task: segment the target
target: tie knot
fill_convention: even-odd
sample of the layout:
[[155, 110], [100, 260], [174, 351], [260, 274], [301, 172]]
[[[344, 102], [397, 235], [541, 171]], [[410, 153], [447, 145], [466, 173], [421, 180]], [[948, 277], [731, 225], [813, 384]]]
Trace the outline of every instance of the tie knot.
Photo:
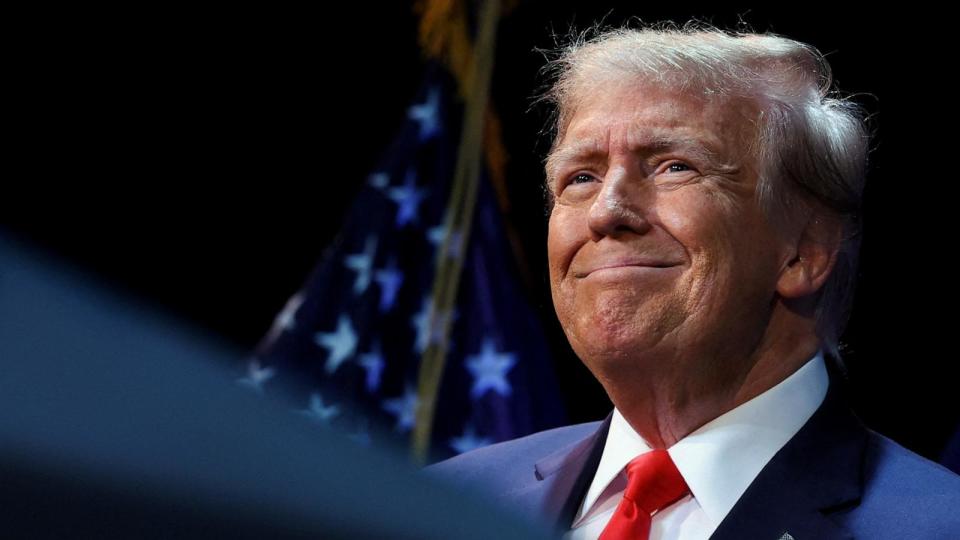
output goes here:
[[626, 473], [628, 477], [628, 484], [624, 494], [624, 498], [630, 499], [641, 508], [651, 514], [675, 502], [688, 493], [689, 489], [685, 481], [667, 451], [663, 449], [655, 449], [633, 459], [626, 467]]

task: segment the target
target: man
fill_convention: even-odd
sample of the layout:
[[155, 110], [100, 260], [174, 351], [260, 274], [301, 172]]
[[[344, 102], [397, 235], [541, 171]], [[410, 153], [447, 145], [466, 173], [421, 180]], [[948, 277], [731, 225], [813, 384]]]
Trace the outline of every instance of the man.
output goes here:
[[557, 315], [574, 350], [604, 387], [616, 409], [602, 422], [560, 428], [472, 452], [432, 467], [433, 472], [463, 484], [477, 484], [504, 504], [528, 516], [546, 519], [570, 538], [960, 538], [960, 478], [864, 427], [846, 406], [838, 366], [838, 338], [848, 317], [859, 242], [859, 212], [866, 171], [867, 133], [854, 105], [829, 95], [830, 66], [814, 48], [791, 40], [767, 35], [734, 35], [712, 30], [615, 30], [567, 47], [553, 64], [558, 77], [545, 98], [556, 104], [556, 136], [545, 166], [551, 204], [548, 246], [551, 287]]

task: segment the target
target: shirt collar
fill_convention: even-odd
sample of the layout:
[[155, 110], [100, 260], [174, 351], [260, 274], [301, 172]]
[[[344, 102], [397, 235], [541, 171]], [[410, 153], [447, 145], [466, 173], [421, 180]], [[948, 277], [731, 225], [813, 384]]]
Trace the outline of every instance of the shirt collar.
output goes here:
[[[829, 380], [822, 352], [818, 351], [806, 364], [778, 384], [755, 397], [705, 424], [670, 447], [668, 451], [699, 505], [716, 527], [720, 523], [766, 464], [799, 430], [821, 404], [825, 396]], [[615, 409], [599, 466], [575, 521], [575, 526], [593, 513], [594, 506], [605, 502], [608, 486], [621, 475], [624, 468], [633, 458], [653, 448], [633, 429], [619, 411]]]

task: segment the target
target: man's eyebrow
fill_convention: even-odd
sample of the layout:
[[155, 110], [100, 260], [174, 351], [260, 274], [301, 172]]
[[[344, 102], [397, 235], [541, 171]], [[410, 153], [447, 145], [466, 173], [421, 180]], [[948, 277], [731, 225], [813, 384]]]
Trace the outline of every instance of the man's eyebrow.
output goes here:
[[[691, 154], [703, 161], [714, 162], [719, 161], [718, 153], [702, 141], [692, 137], [662, 136], [650, 136], [630, 142], [634, 152], [642, 155], [660, 152], [681, 150]], [[593, 139], [584, 139], [565, 144], [552, 151], [548, 156], [545, 165], [545, 170], [548, 181], [552, 183], [559, 169], [567, 163], [581, 161], [588, 161], [605, 156], [607, 152], [605, 142]]]
[[599, 141], [593, 140], [579, 140], [575, 142], [561, 146], [551, 151], [546, 160], [545, 169], [548, 181], [555, 177], [558, 169], [568, 162], [579, 161], [587, 161], [591, 159], [595, 159], [606, 154], [605, 145]]

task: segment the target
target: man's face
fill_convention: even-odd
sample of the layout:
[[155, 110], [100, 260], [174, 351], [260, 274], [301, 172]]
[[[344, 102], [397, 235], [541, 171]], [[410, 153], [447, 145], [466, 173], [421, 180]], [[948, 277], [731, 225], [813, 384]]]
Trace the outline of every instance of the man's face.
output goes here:
[[[548, 180], [556, 201], [549, 221], [548, 251], [552, 294], [558, 317], [575, 352], [600, 379], [625, 370], [723, 370], [710, 360], [748, 352], [762, 332], [772, 307], [777, 277], [783, 262], [783, 247], [769, 227], [754, 196], [758, 176], [756, 158], [750, 153], [758, 111], [751, 101], [729, 99], [712, 101], [655, 88], [623, 84], [606, 87], [588, 102], [580, 104], [547, 164]], [[684, 358], [671, 366], [653, 366], [657, 358]]]

